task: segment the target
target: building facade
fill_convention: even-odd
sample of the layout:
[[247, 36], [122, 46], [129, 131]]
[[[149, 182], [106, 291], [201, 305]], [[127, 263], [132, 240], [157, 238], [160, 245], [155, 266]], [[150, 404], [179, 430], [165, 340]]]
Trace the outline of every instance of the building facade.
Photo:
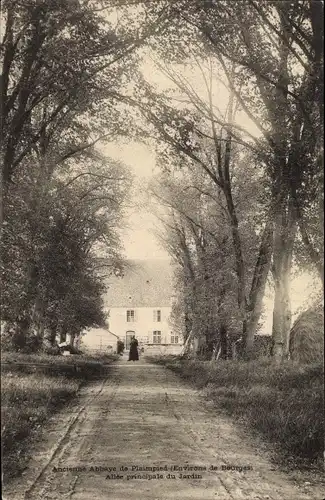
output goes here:
[[182, 339], [172, 333], [170, 319], [173, 297], [172, 270], [169, 261], [159, 260], [133, 260], [127, 262], [122, 276], [111, 278], [105, 300], [105, 306], [109, 316], [109, 329], [122, 339], [127, 350], [132, 336], [136, 337], [141, 347], [145, 349], [156, 347], [159, 351], [166, 350], [166, 346], [177, 346], [182, 346]]
[[100, 328], [93, 328], [86, 332], [80, 337], [80, 341], [78, 347], [82, 350], [98, 351], [106, 353], [117, 353], [117, 343], [119, 339], [118, 336], [106, 329]]
[[143, 307], [131, 304], [126, 307], [111, 307], [109, 313], [109, 323], [111, 331], [118, 332], [119, 337], [124, 341], [127, 350], [129, 347], [130, 339], [134, 336], [138, 339], [139, 343], [145, 345], [170, 345], [179, 344], [180, 340], [177, 336], [173, 335], [169, 322], [171, 310], [171, 306], [162, 306], [156, 305], [153, 307]]
[[[124, 342], [125, 349], [129, 348], [131, 338], [135, 336], [144, 352], [157, 353], [179, 353], [184, 341], [173, 333], [170, 322], [173, 296], [172, 271], [169, 261], [159, 260], [133, 260], [127, 262], [122, 276], [117, 277], [113, 276], [109, 279], [107, 292], [104, 298], [104, 304], [108, 317], [108, 323], [107, 338], [113, 333], [117, 338]], [[84, 344], [90, 344], [90, 339], [98, 339], [91, 342], [98, 344], [99, 337], [103, 346], [105, 345], [105, 330], [91, 329], [83, 339]]]

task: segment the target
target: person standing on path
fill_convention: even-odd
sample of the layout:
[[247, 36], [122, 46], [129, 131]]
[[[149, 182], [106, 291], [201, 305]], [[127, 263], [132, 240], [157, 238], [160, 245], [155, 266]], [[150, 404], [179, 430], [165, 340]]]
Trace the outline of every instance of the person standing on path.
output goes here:
[[130, 343], [129, 360], [130, 361], [135, 361], [139, 360], [138, 345], [138, 340], [133, 336]]

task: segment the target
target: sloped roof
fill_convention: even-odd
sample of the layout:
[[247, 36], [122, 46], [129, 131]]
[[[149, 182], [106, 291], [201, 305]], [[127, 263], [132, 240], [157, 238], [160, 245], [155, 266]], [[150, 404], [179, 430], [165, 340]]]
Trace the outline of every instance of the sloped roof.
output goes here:
[[173, 292], [172, 279], [172, 269], [169, 261], [165, 260], [128, 260], [122, 277], [111, 277], [108, 284], [109, 288], [104, 299], [106, 308], [117, 307], [126, 307], [130, 308], [143, 307], [166, 307], [171, 306]]
[[114, 333], [109, 330], [108, 329], [108, 333], [114, 336], [118, 339], [119, 339], [119, 336], [118, 335]]

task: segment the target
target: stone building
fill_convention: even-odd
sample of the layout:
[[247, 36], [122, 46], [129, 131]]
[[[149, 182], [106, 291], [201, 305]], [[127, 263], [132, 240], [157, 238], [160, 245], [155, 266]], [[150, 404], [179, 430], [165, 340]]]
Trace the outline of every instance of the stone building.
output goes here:
[[[109, 288], [104, 298], [105, 308], [109, 315], [107, 335], [111, 332], [124, 342], [125, 348], [129, 348], [130, 340], [133, 335], [137, 338], [141, 347], [148, 353], [179, 353], [183, 343], [182, 339], [173, 334], [170, 323], [170, 318], [173, 296], [172, 271], [169, 261], [161, 260], [129, 260], [126, 265], [121, 277], [110, 277], [108, 284]], [[92, 329], [86, 337], [96, 335], [96, 329]], [[85, 337], [83, 342], [87, 342]]]

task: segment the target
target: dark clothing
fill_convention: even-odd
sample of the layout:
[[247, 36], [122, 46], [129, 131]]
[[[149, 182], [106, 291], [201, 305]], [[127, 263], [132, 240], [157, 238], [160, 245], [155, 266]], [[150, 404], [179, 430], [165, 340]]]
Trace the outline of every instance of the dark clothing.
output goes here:
[[138, 347], [138, 343], [137, 339], [133, 339], [130, 344], [129, 359], [129, 361], [134, 361], [139, 360]]

